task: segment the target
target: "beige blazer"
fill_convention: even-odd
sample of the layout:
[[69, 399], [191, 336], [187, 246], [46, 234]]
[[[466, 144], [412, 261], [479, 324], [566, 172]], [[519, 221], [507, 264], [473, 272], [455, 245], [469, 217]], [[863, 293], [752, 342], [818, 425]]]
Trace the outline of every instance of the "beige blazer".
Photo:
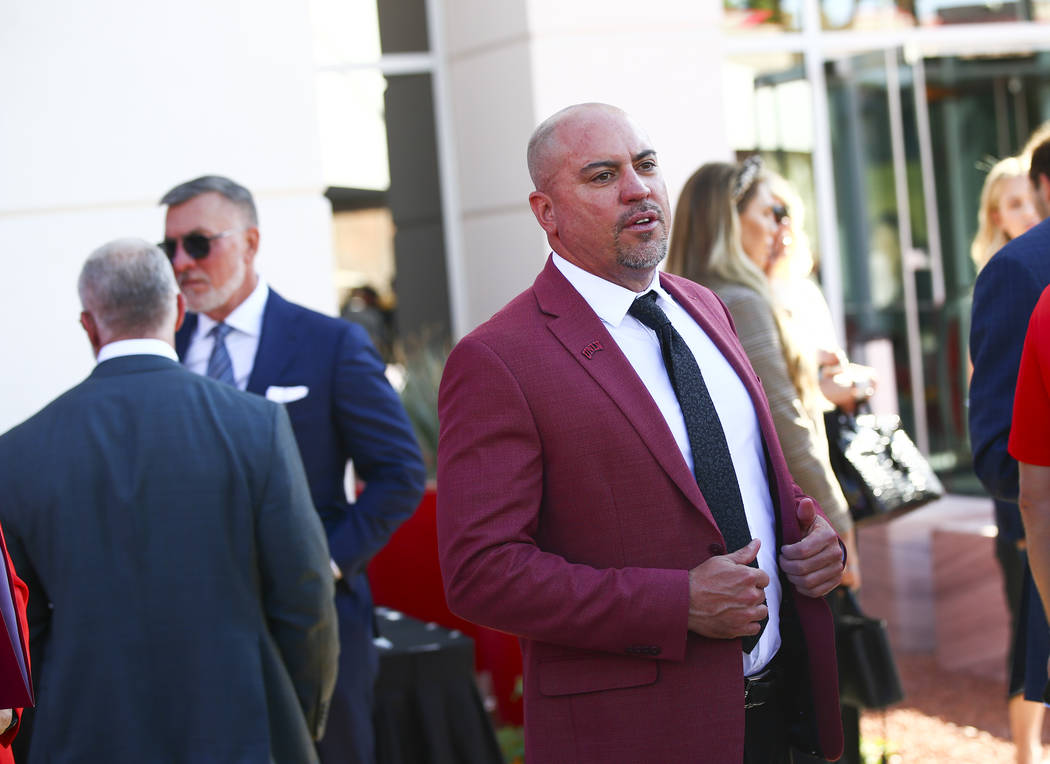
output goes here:
[[765, 298], [748, 286], [717, 281], [710, 286], [729, 308], [740, 340], [753, 367], [760, 378], [772, 412], [774, 424], [791, 474], [803, 491], [818, 502], [838, 533], [842, 535], [853, 526], [847, 503], [831, 467], [822, 410], [804, 405], [789, 375], [773, 311]]

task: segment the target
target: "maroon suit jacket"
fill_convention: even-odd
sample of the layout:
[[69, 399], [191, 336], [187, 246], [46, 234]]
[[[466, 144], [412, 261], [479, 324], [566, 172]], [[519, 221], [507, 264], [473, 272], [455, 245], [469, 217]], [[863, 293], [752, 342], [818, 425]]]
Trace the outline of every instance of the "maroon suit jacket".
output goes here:
[[[438, 537], [443, 576], [450, 608], [468, 620], [521, 636], [524, 662], [525, 744], [529, 760], [544, 763], [741, 762], [745, 729], [741, 641], [704, 638], [687, 630], [688, 570], [725, 550], [722, 536], [658, 407], [596, 314], [550, 261], [533, 286], [456, 345], [447, 363], [439, 395]], [[833, 759], [842, 749], [833, 630], [826, 603], [800, 595], [784, 580], [782, 635], [797, 697], [790, 701], [797, 737]], [[727, 309], [709, 290], [686, 280], [661, 273], [661, 283], [709, 335], [737, 371], [751, 396], [765, 441], [781, 544], [801, 538], [794, 510], [802, 494], [788, 472], [762, 388], [737, 339]]]

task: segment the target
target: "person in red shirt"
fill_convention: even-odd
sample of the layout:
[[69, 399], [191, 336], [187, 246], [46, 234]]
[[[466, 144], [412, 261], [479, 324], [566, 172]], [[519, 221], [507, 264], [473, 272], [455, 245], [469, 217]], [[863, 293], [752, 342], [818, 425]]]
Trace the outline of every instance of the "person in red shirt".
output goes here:
[[1030, 567], [1045, 608], [1050, 604], [1050, 286], [1042, 293], [1029, 321], [1018, 377], [1008, 447], [1009, 453], [1019, 462], [1019, 504], [1026, 532]]
[[[29, 661], [29, 641], [27, 615], [28, 587], [17, 575], [9, 557], [2, 531], [0, 531], [0, 564], [6, 565], [7, 575], [11, 582], [19, 634], [26, 659], [26, 671], [30, 670]], [[19, 730], [22, 708], [16, 709], [0, 709], [0, 764], [14, 764], [15, 760], [10, 747]]]

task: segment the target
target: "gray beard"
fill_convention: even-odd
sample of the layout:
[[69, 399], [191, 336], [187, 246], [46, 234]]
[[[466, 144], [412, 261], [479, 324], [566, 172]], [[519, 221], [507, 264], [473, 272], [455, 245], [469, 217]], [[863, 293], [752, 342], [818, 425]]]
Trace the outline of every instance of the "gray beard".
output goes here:
[[213, 286], [202, 294], [195, 294], [189, 291], [183, 292], [188, 310], [195, 313], [207, 314], [226, 304], [240, 287], [247, 275], [247, 265], [239, 260], [238, 268], [221, 288]]
[[666, 232], [652, 232], [647, 240], [630, 248], [626, 247], [622, 244], [618, 232], [614, 239], [614, 245], [617, 257], [617, 262], [620, 266], [636, 270], [647, 270], [655, 267], [665, 258], [667, 253], [668, 237]]

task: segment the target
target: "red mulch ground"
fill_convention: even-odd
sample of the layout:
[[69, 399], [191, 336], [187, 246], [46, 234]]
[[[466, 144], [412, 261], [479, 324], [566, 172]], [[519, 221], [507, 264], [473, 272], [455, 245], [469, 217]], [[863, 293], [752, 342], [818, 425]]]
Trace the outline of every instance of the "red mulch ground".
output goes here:
[[[943, 764], [947, 763], [978, 764], [1010, 763], [1014, 761], [1014, 747], [1010, 741], [1004, 683], [941, 669], [932, 655], [897, 653], [896, 657], [906, 699], [884, 713], [866, 711], [861, 720], [862, 747], [869, 761], [878, 762], [884, 739], [891, 754], [887, 761], [903, 764]], [[1043, 740], [1050, 740], [1048, 719]]]

